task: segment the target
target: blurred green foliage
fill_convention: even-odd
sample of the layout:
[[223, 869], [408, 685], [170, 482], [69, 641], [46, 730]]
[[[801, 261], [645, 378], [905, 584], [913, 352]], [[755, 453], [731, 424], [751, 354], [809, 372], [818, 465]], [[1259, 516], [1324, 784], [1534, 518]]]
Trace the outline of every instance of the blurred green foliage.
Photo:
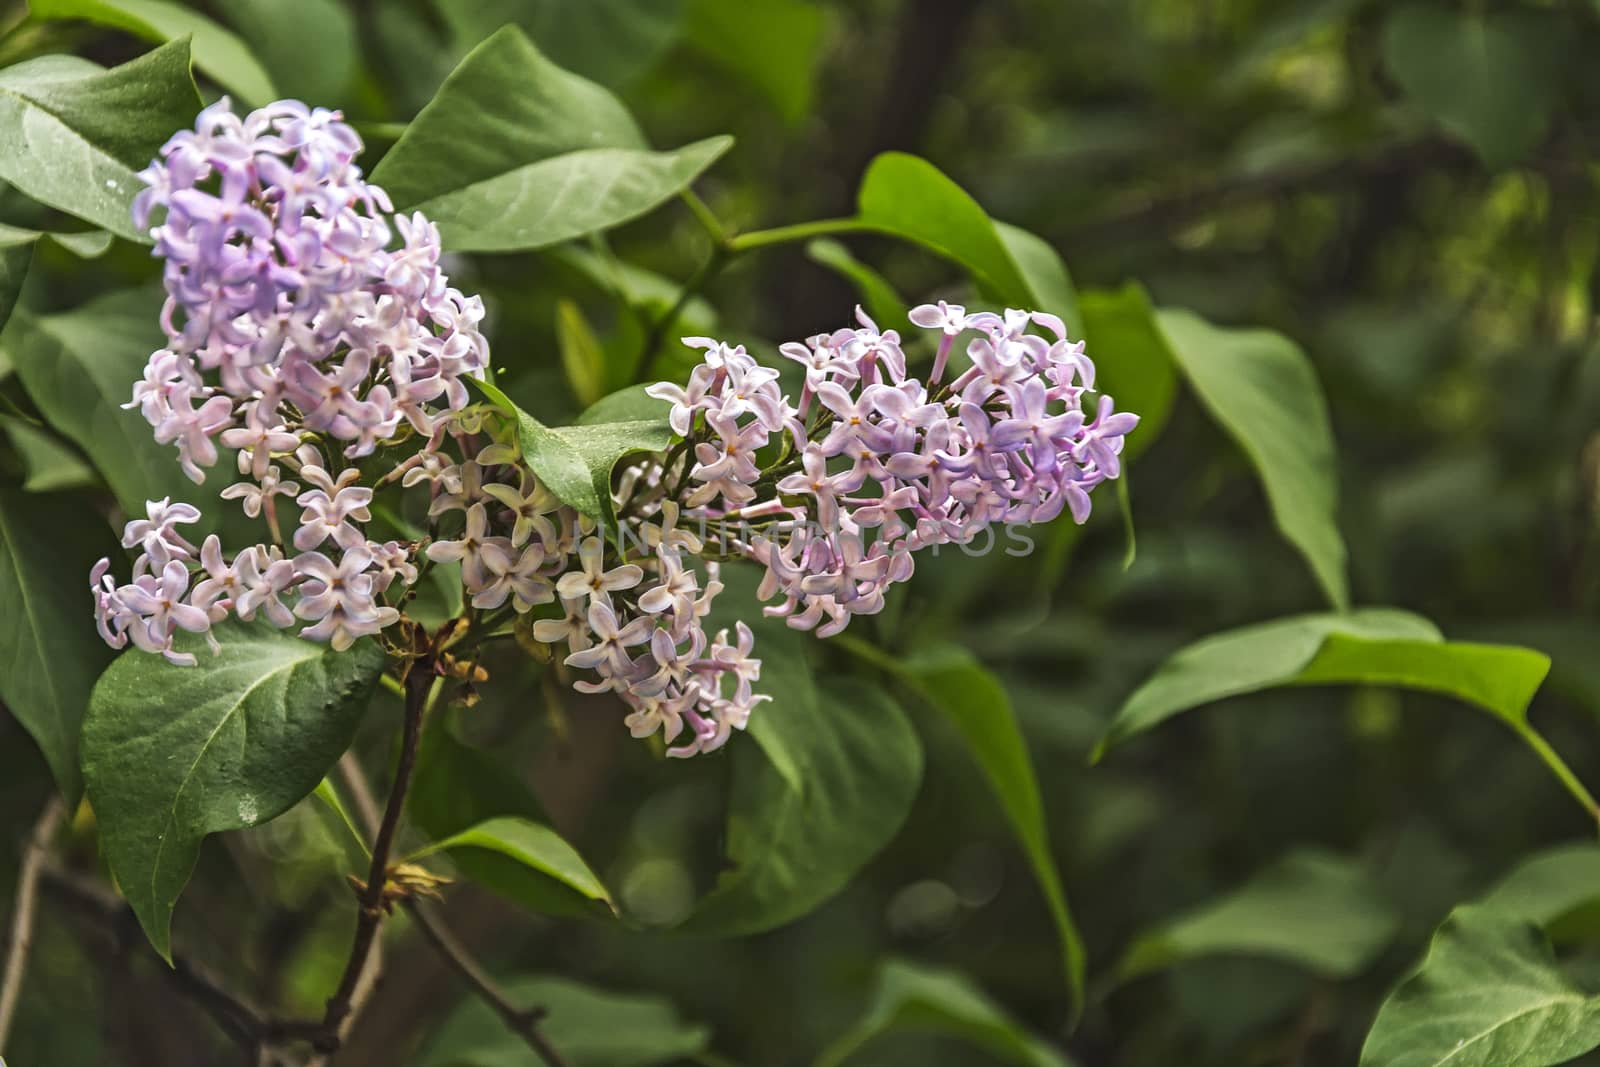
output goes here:
[[[1352, 603], [1393, 606], [1431, 619], [1458, 650], [1506, 641], [1553, 659], [1530, 714], [1581, 779], [1600, 780], [1600, 564], [1597, 113], [1600, 6], [1578, 0], [437, 0], [54, 0], [0, 13], [0, 63], [71, 52], [109, 68], [149, 53], [149, 42], [191, 32], [202, 94], [277, 92], [343, 110], [369, 140], [368, 166], [410, 177], [415, 205], [530, 169], [576, 145], [543, 129], [470, 128], [472, 167], [439, 155], [419, 114], [462, 58], [514, 23], [549, 63], [600, 83], [623, 102], [606, 147], [654, 161], [732, 133], [604, 223], [449, 263], [455, 285], [484, 294], [500, 388], [535, 417], [558, 427], [617, 385], [678, 375], [687, 358], [651, 335], [716, 249], [695, 211], [669, 199], [685, 180], [731, 235], [860, 213], [863, 227], [741, 253], [677, 312], [676, 329], [765, 345], [841, 326], [858, 298], [887, 326], [924, 298], [1036, 302], [1081, 323], [1108, 392], [1147, 420], [1129, 444], [1136, 559], [1109, 493], [1086, 529], [1036, 529], [1033, 555], [943, 553], [880, 615], [851, 630], [876, 652], [806, 639], [784, 690], [815, 726], [753, 727], [743, 758], [670, 763], [622, 737], [612, 705], [557, 690], [522, 656], [493, 662], [476, 706], [446, 709], [432, 724], [406, 846], [498, 816], [547, 819], [574, 845], [631, 923], [546, 918], [471, 884], [449, 890], [452, 924], [493, 970], [547, 1005], [577, 1064], [1078, 1064], [1094, 1067], [1354, 1064], [1379, 1018], [1367, 1063], [1430, 1055], [1436, 992], [1522, 969], [1571, 1011], [1554, 1043], [1593, 1029], [1600, 965], [1592, 823], [1505, 725], [1437, 694], [1450, 692], [1524, 722], [1473, 664], [1445, 663], [1446, 682], [1418, 685], [1410, 661], [1300, 676], [1343, 645], [1234, 649], [1223, 676], [1195, 679], [1167, 656], [1224, 630]], [[0, 274], [0, 314], [25, 299], [0, 342], [0, 478], [112, 513], [183, 482], [122, 401], [156, 329], [147, 250], [122, 241], [106, 253], [26, 166], [25, 146], [1, 139]], [[310, 799], [268, 825], [211, 839], [175, 917], [174, 941], [264, 1004], [315, 1013], [342, 967], [350, 923], [348, 834]], [[46, 903], [8, 1060], [15, 1065], [210, 1065], [235, 1055], [224, 1036], [162, 981], [154, 958]], [[530, 1063], [400, 917], [386, 925], [390, 977], [337, 1063]], [[812, 846], [826, 812], [753, 837], [741, 814], [784, 809], [799, 776], [918, 789], [908, 815], [850, 827], [864, 867], [845, 883]], [[0, 115], [40, 111], [60, 148], [125, 172], [142, 161], [106, 151], [187, 123], [161, 95], [111, 133], [73, 127], [72, 96], [0, 74]], [[53, 784], [18, 715], [0, 718], [0, 814], [19, 844]], [[1123, 703], [1150, 677], [1176, 687], [1162, 714], [1221, 698], [1087, 764]], [[972, 702], [1013, 710], [1026, 751], [971, 752]], [[1088, 999], [1078, 1025], [1065, 978], [1061, 882], [1087, 950]], [[861, 751], [875, 714], [911, 735], [883, 688], [901, 697], [925, 751], [919, 788], [908, 746]], [[398, 714], [380, 693], [355, 745], [370, 766], [387, 759]], [[776, 930], [728, 939], [684, 933], [770, 926], [772, 885], [810, 897]], [[94, 820], [85, 812], [66, 836], [68, 860], [95, 868]], [[461, 216], [468, 248], [496, 248], [498, 218]], [[1492, 987], [1478, 997], [1489, 1020], [1524, 1007]], [[496, 886], [477, 852], [456, 857], [463, 880]], [[19, 702], [21, 663], [0, 663], [0, 697]], [[58, 577], [62, 604], [83, 589], [76, 571]], [[109, 209], [86, 217], [129, 235]], [[14, 594], [0, 634], [20, 631]]]

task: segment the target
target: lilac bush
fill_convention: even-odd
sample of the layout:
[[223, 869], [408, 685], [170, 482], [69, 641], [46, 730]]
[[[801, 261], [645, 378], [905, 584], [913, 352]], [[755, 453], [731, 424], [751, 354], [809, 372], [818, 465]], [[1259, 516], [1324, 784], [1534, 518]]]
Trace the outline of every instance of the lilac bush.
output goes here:
[[[881, 611], [888, 587], [911, 578], [918, 549], [970, 541], [993, 525], [1088, 517], [1093, 487], [1118, 475], [1122, 438], [1138, 421], [1101, 396], [1091, 421], [1082, 408], [1095, 368], [1056, 316], [1041, 312], [972, 313], [944, 303], [915, 308], [910, 320], [937, 338], [935, 363], [926, 382], [910, 375], [902, 339], [857, 311], [858, 325], [780, 347], [805, 373], [797, 404], [781, 389], [779, 373], [742, 349], [701, 337], [684, 340], [704, 355], [684, 386], [659, 383], [646, 392], [669, 403], [675, 446], [626, 465], [612, 490], [619, 537], [564, 502], [527, 465], [506, 412], [472, 400], [465, 380], [483, 378], [490, 362], [481, 301], [452, 288], [441, 268], [438, 230], [422, 215], [392, 216], [389, 199], [355, 164], [362, 141], [337, 113], [286, 100], [239, 117], [224, 99], [171, 139], [147, 171], [134, 211], [164, 262], [166, 347], [153, 354], [131, 400], [198, 482], [225, 448], [234, 450], [240, 479], [220, 494], [265, 521], [271, 539], [226, 555], [215, 533], [196, 546], [179, 529], [202, 519], [195, 507], [162, 499], [127, 526], [122, 544], [138, 551], [129, 583], [119, 584], [103, 559], [91, 575], [101, 636], [192, 665], [197, 657], [174, 643], [179, 630], [207, 635], [222, 618], [259, 619], [340, 650], [398, 626], [420, 577], [432, 566], [455, 564], [480, 633], [511, 625], [532, 642], [562, 647], [579, 691], [617, 693], [635, 738], [660, 733], [675, 757], [718, 749], [764, 699], [752, 632], [743, 622], [709, 636], [704, 623], [721, 588], [718, 559], [744, 556], [766, 568], [758, 595], [793, 627], [835, 634], [855, 615]], [[376, 490], [428, 491], [428, 530], [418, 539], [378, 540], [368, 535]], [[970, 367], [943, 381], [962, 338]], [[286, 537], [279, 497], [301, 509]]]

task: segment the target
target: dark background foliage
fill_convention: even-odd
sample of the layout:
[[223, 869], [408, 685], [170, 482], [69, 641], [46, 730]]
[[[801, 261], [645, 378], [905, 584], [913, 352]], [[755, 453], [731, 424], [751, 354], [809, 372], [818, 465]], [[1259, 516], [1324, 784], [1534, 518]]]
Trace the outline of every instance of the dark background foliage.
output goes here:
[[[212, 0], [199, 6], [248, 40], [284, 92], [345, 110], [379, 154], [483, 32], [516, 20], [552, 58], [621, 94], [656, 145], [732, 132], [738, 143], [696, 188], [728, 226], [744, 230], [851, 213], [859, 176], [878, 152], [900, 148], [932, 160], [992, 213], [1045, 237], [1065, 258], [1079, 291], [1142, 282], [1157, 305], [1185, 305], [1222, 324], [1266, 325], [1294, 339], [1313, 360], [1331, 411], [1354, 600], [1427, 614], [1450, 636], [1529, 644], [1556, 660], [1532, 714], [1579, 772], [1597, 766], [1595, 625], [1600, 378], [1593, 369], [1600, 202], [1593, 171], [1600, 7], [1582, 2], [1387, 3], [1376, 0], [867, 0], [821, 4], [791, 31], [719, 40], [712, 0]], [[1073, 1032], [1045, 901], [954, 730], [919, 711], [928, 767], [910, 819], [892, 843], [825, 907], [769, 934], [720, 941], [531, 916], [473, 885], [450, 890], [457, 932], [502, 974], [556, 974], [617, 990], [658, 993], [710, 1029], [727, 1063], [803, 1065], [861, 1015], [880, 961], [903, 956], [963, 970], [1024, 1025], [1087, 1066], [1352, 1064], [1379, 1005], [1446, 914], [1543, 846], [1593, 835], [1594, 827], [1501, 724], [1444, 699], [1377, 689], [1287, 688], [1187, 716], [1087, 767], [1087, 754], [1121, 702], [1171, 651], [1207, 633], [1323, 606], [1311, 573], [1278, 533], [1247, 459], [1184, 388], [1163, 433], [1130, 468], [1138, 556], [1126, 568], [1124, 524], [1110, 492], [1079, 540], [1049, 531], [1032, 557], [946, 555], [925, 568], [888, 614], [859, 628], [896, 658], [953, 639], [1002, 678], [1030, 743], [1063, 875], [1091, 957], [1088, 1013]], [[622, 735], [614, 706], [543, 687], [531, 665], [506, 661], [475, 707], [449, 712], [469, 778], [490, 761], [541, 808], [635, 913], [667, 926], [713, 881], [721, 852], [727, 761], [664, 762]], [[271, 825], [210, 840], [177, 917], [175, 938], [263, 1002], [315, 1012], [342, 963], [350, 922], [343, 841], [308, 801]], [[48, 908], [9, 1060], [15, 1065], [231, 1063], [231, 1048], [131, 940], [113, 941]], [[1382, 903], [1334, 897], [1308, 918], [1271, 903], [1245, 924], [1289, 921], [1291, 942], [1344, 944], [1373, 906], [1396, 923], [1371, 964], [1347, 979], [1225, 943], [1149, 975], [1118, 983], [1113, 965], [1140, 933], [1238, 887], [1285, 855], [1312, 846], [1349, 857]], [[495, 360], [519, 401], [555, 420], [579, 409], [557, 353], [562, 300], [606, 343], [637, 328], [566, 252], [464, 258], [451, 264], [454, 284], [484, 293]], [[842, 325], [857, 297], [848, 284], [793, 243], [739, 259], [704, 293], [727, 337], [782, 341]], [[339, 1063], [407, 1064], [462, 1000], [452, 976], [396, 921], [386, 984]], [[41, 244], [31, 299], [55, 309], [154, 276], [143, 250], [126, 246], [87, 264]], [[687, 210], [673, 204], [604, 238], [619, 259], [684, 280], [707, 254], [706, 238]], [[0, 837], [20, 846], [51, 784], [22, 728], [0, 715]], [[867, 235], [848, 244], [908, 296], [962, 295], [951, 266], [914, 247]], [[111, 65], [147, 47], [115, 29], [52, 21], [13, 33], [8, 57], [70, 49]], [[909, 1034], [875, 1042], [859, 1063], [1000, 1063], [955, 1038]], [[357, 746], [374, 765], [389, 751], [394, 715], [370, 716]], [[819, 673], [854, 669], [853, 657], [825, 643], [811, 650]], [[1460, 56], [1439, 27], [1470, 19], [1479, 34]], [[32, 410], [15, 378], [3, 378], [7, 407]], [[1091, 346], [1102, 368], [1116, 368], [1119, 352]], [[7, 221], [34, 222], [13, 194]]]

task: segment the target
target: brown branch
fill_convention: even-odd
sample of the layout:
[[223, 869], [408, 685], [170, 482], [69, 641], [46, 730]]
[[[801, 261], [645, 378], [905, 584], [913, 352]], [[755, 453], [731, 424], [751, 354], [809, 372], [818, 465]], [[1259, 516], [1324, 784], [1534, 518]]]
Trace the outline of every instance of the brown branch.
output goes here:
[[384, 899], [390, 856], [416, 763], [423, 717], [435, 677], [433, 657], [427, 654], [411, 664], [405, 679], [405, 714], [399, 764], [381, 824], [374, 841], [368, 879], [360, 895], [357, 926], [349, 958], [336, 991], [329, 999], [323, 1021], [323, 1032], [312, 1042], [318, 1051], [327, 1055], [338, 1051], [351, 1020], [376, 984], [376, 969], [367, 966], [386, 910]]
[[[427, 905], [408, 899], [403, 903], [416, 925], [430, 943], [458, 975], [497, 1013], [509, 1030], [518, 1035], [550, 1067], [568, 1067], [567, 1063], [537, 1026], [547, 1013], [543, 1008], [520, 1009], [514, 1006], [509, 997], [477, 961], [469, 950]], [[356, 817], [367, 832], [372, 833], [379, 824], [378, 809], [370, 787], [356, 759], [348, 753], [339, 763], [339, 771], [350, 793]]]
[[539, 1025], [548, 1012], [541, 1007], [519, 1009], [452, 933], [422, 902], [407, 900], [404, 905], [418, 927], [443, 958], [472, 989], [474, 993], [494, 1010], [508, 1029], [522, 1039], [548, 1067], [568, 1067], [568, 1063], [543, 1034]]
[[15, 897], [8, 952], [3, 979], [0, 983], [0, 1051], [4, 1050], [24, 981], [33, 938], [36, 912], [39, 875], [53, 838], [63, 818], [64, 808], [59, 796], [52, 793], [25, 843]]
[[[174, 950], [170, 968], [161, 962], [157, 969], [171, 985], [202, 1008], [225, 1033], [248, 1050], [298, 1040], [311, 1040], [322, 1031], [321, 1024], [313, 1020], [282, 1019], [263, 1013], [243, 997], [230, 991], [222, 982], [197, 963]], [[143, 946], [153, 956], [154, 952], [143, 937], [136, 917], [126, 902], [104, 887], [57, 867], [41, 863], [38, 872], [39, 883], [54, 896], [104, 927], [120, 947]]]

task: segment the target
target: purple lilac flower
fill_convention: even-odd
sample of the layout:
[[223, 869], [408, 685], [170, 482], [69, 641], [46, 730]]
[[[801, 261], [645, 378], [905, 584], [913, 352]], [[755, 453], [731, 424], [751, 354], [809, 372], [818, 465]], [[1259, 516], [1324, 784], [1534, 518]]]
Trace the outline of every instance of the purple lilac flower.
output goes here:
[[[791, 407], [771, 377], [756, 373], [748, 353], [705, 339], [685, 339], [707, 353], [685, 388], [657, 385], [648, 392], [671, 403], [670, 422], [695, 445], [684, 476], [688, 516], [717, 523], [780, 515], [735, 538], [734, 548], [767, 570], [758, 595], [773, 602], [765, 611], [824, 636], [842, 630], [853, 616], [882, 610], [886, 588], [913, 575], [915, 551], [944, 544], [970, 542], [993, 524], [1045, 522], [1068, 509], [1077, 523], [1087, 520], [1092, 488], [1119, 475], [1123, 438], [1139, 421], [1101, 396], [1089, 422], [1081, 402], [1094, 383], [1094, 366], [1055, 315], [1016, 309], [970, 314], [963, 307], [942, 303], [914, 308], [911, 323], [936, 335], [934, 365], [926, 382], [908, 376], [902, 340], [895, 331], [882, 332], [858, 309], [858, 326], [781, 346], [780, 353], [805, 368], [800, 407]], [[784, 475], [765, 483], [756, 456], [780, 429], [792, 436], [796, 456]], [[943, 385], [947, 364], [964, 336], [971, 367]], [[663, 710], [653, 708], [639, 723], [670, 721]], [[698, 737], [716, 730], [687, 716]]]

